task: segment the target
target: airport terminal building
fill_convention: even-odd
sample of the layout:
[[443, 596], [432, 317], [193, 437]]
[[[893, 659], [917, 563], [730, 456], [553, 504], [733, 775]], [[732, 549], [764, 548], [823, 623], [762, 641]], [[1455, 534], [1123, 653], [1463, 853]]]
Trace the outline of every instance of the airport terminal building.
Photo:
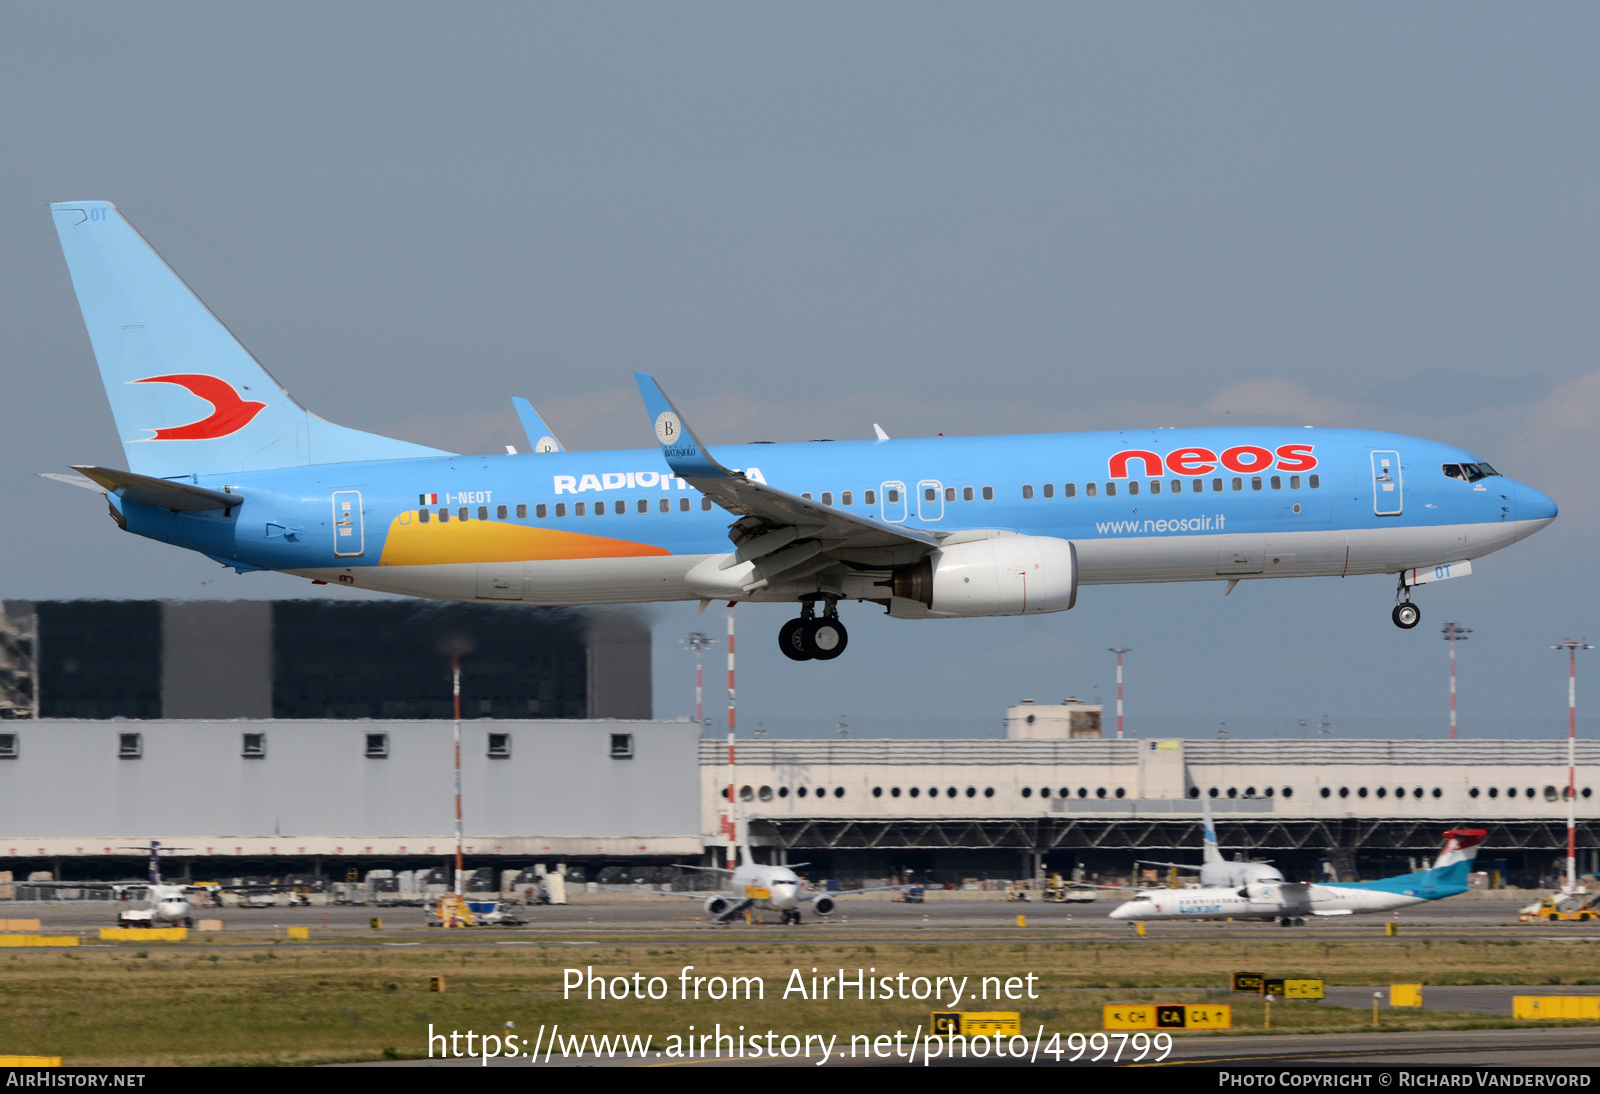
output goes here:
[[[470, 866], [507, 868], [559, 861], [589, 877], [716, 857], [723, 848], [730, 771], [725, 743], [691, 722], [651, 720], [649, 628], [633, 614], [383, 601], [173, 604], [87, 601], [5, 606], [0, 698], [0, 871], [103, 878], [140, 873], [137, 847], [157, 838], [191, 876], [281, 875], [437, 865], [454, 853], [453, 759], [448, 650], [462, 651], [464, 843]], [[1202, 802], [1211, 803], [1225, 849], [1273, 859], [1292, 878], [1377, 876], [1427, 861], [1452, 825], [1488, 828], [1482, 862], [1520, 885], [1551, 877], [1566, 850], [1565, 741], [1104, 739], [1098, 706], [1071, 702], [1010, 708], [1005, 740], [741, 740], [731, 780], [759, 857], [810, 863], [807, 873], [829, 877], [1016, 878], [1051, 869], [1126, 878], [1140, 853], [1198, 862]], [[1576, 805], [1580, 871], [1600, 868], [1600, 742], [1579, 742]]]

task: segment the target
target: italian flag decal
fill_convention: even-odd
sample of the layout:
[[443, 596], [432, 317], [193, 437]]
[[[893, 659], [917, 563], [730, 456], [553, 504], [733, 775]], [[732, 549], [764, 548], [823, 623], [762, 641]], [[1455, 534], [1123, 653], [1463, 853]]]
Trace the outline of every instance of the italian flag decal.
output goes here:
[[438, 495], [435, 493], [423, 493], [419, 495], [419, 505], [433, 505], [438, 503]]

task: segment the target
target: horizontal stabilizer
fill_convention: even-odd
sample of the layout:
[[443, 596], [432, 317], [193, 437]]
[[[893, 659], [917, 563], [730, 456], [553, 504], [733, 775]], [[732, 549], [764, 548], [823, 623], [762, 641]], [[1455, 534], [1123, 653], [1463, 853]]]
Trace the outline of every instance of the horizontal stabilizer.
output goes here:
[[565, 449], [528, 400], [521, 397], [513, 397], [512, 402], [534, 453], [560, 452]]
[[105, 493], [104, 487], [81, 475], [70, 475], [58, 473], [43, 472], [35, 474], [41, 477], [101, 494]]
[[216, 491], [189, 484], [108, 468], [74, 465], [74, 469], [106, 490], [126, 500], [158, 508], [189, 511], [227, 509], [238, 507], [244, 501], [241, 495]]

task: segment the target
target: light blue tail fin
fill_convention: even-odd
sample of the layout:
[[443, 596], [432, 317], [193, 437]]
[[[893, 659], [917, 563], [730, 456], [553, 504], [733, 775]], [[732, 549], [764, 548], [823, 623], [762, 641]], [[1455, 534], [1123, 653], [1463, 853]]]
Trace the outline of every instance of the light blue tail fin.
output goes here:
[[441, 451], [336, 425], [307, 412], [274, 380], [110, 203], [101, 201], [52, 203], [51, 211], [129, 465], [133, 472], [164, 478], [331, 463], [444, 455]]
[[1207, 864], [1222, 863], [1224, 859], [1219, 849], [1214, 821], [1210, 805], [1208, 800], [1202, 798], [1203, 812], [1203, 862]]

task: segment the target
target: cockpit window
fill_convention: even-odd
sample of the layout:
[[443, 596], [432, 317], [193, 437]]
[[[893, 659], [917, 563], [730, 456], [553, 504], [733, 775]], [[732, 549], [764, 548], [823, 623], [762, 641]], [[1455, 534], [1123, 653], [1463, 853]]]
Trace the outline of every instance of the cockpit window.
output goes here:
[[1477, 482], [1485, 478], [1500, 475], [1490, 464], [1480, 462], [1456, 464], [1452, 463], [1442, 464], [1444, 476], [1463, 480], [1470, 483]]

